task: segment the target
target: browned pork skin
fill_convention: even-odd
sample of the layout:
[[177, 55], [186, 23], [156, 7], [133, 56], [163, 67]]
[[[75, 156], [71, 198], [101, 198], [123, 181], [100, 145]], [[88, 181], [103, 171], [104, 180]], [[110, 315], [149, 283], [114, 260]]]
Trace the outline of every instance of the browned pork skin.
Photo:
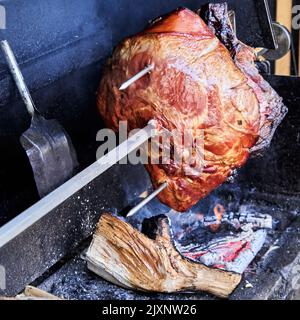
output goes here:
[[109, 214], [103, 214], [100, 219], [92, 242], [87, 253], [88, 268], [105, 279], [120, 286], [131, 289], [144, 291], [172, 293], [186, 291], [204, 291], [225, 298], [229, 296], [241, 281], [241, 275], [221, 270], [210, 268], [198, 263], [193, 262], [181, 256], [173, 244], [171, 237], [168, 218], [164, 216], [155, 217], [150, 220], [149, 230], [155, 231], [150, 238], [137, 230], [127, 223]]
[[[119, 122], [128, 120], [129, 130], [144, 127], [151, 118], [157, 120], [160, 129], [170, 131], [177, 128], [182, 133], [187, 129], [195, 130], [200, 129], [204, 130], [204, 168], [195, 169], [193, 164], [188, 163], [177, 164], [173, 161], [168, 164], [150, 164], [146, 166], [155, 188], [167, 181], [169, 186], [159, 196], [160, 201], [178, 211], [183, 212], [187, 210], [227, 180], [233, 170], [243, 166], [258, 143], [260, 147], [264, 144], [260, 137], [264, 140], [271, 132], [268, 128], [272, 127], [272, 134], [280, 121], [277, 106], [283, 102], [270, 87], [257, 73], [253, 74], [253, 56], [251, 50], [238, 50], [235, 59], [214, 33], [213, 24], [210, 29], [197, 14], [187, 9], [179, 9], [154, 22], [143, 32], [124, 41], [116, 48], [102, 79], [98, 93], [98, 108], [108, 127], [117, 131]], [[154, 64], [155, 68], [152, 72], [137, 81], [124, 91], [119, 90], [120, 85], [150, 64]], [[259, 78], [259, 86], [254, 83], [256, 78]], [[273, 93], [272, 100], [265, 99]], [[252, 68], [245, 68], [246, 63]], [[197, 164], [202, 161], [199, 157]], [[186, 172], [193, 173], [188, 176]], [[249, 54], [251, 59], [247, 61]]]

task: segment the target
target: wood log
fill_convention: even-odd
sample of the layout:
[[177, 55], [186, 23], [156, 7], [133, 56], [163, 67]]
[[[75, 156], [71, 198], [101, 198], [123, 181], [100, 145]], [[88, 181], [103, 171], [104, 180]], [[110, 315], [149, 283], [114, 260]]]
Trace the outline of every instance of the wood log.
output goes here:
[[59, 298], [45, 291], [35, 287], [31, 286], [26, 286], [26, 287], [23, 294], [19, 297], [26, 298], [35, 298], [45, 300], [61, 300], [61, 298]]
[[180, 292], [187, 292], [204, 291], [215, 295], [224, 298], [228, 297], [234, 290], [241, 281], [241, 275], [231, 272], [211, 268], [183, 257], [176, 248], [172, 240], [172, 236], [170, 228], [169, 219], [165, 216], [160, 216], [147, 220], [144, 224], [142, 233], [135, 229], [123, 220], [109, 214], [102, 214], [91, 244], [87, 252], [86, 257], [89, 269], [105, 279], [122, 287], [142, 291], [171, 293]]
[[14, 297], [0, 297], [0, 300], [25, 300], [63, 300], [45, 291], [32, 286], [26, 286], [26, 287], [23, 293]]

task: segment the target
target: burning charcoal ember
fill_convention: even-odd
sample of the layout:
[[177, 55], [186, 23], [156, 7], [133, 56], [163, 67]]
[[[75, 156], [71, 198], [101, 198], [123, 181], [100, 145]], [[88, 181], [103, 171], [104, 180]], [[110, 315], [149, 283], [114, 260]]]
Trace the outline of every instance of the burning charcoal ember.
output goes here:
[[241, 213], [230, 213], [223, 215], [221, 221], [217, 218], [212, 216], [204, 217], [202, 221], [205, 227], [211, 227], [214, 231], [216, 226], [218, 226], [224, 223], [231, 225], [238, 230], [242, 228], [246, 224], [251, 224], [253, 229], [273, 229], [273, 218], [269, 215], [265, 214], [245, 213], [239, 214]]
[[[221, 226], [226, 225], [232, 226], [236, 230], [244, 229], [243, 228], [244, 225], [251, 225], [252, 229], [275, 229], [276, 223], [271, 215], [258, 213], [250, 207], [246, 206], [240, 206], [239, 211], [227, 213], [225, 208], [220, 204], [217, 203], [214, 207], [213, 210], [214, 215], [213, 215], [195, 214], [190, 215], [189, 224], [193, 229], [197, 228], [201, 225], [205, 228], [210, 228], [212, 232], [217, 232]], [[183, 219], [185, 221], [187, 220]]]
[[147, 232], [148, 236], [140, 232], [127, 223], [120, 219], [109, 214], [103, 214], [100, 219], [92, 242], [87, 252], [86, 257], [89, 269], [110, 282], [126, 288], [143, 291], [172, 293], [176, 292], [203, 291], [208, 292], [220, 297], [228, 297], [241, 281], [241, 275], [236, 273], [208, 267], [198, 262], [190, 260], [179, 253], [174, 244], [172, 234], [170, 230], [169, 221], [166, 216], [160, 216], [150, 219], [146, 219], [143, 225], [143, 231]]
[[227, 213], [225, 208], [220, 204], [216, 204], [213, 209], [213, 215], [209, 214], [195, 213], [191, 212], [186, 214], [184, 218], [180, 217], [171, 211], [168, 214], [178, 228], [174, 228], [175, 232], [175, 237], [179, 240], [186, 235], [187, 232], [194, 230], [200, 227], [207, 229], [214, 233], [218, 232], [220, 228], [228, 227], [232, 227], [232, 229], [237, 231], [242, 229], [246, 225], [251, 225], [252, 229], [256, 230], [259, 229], [266, 229], [271, 230], [276, 228], [276, 222], [271, 215], [259, 213], [254, 209], [248, 206], [240, 206], [238, 212], [231, 212]]
[[253, 214], [249, 213], [251, 214], [239, 215], [238, 220], [241, 224], [245, 223], [249, 224], [248, 223], [252, 225], [252, 228], [256, 229], [273, 229], [273, 220], [271, 216], [270, 215], [260, 214]]
[[261, 249], [266, 239], [266, 230], [261, 230], [254, 232], [249, 224], [248, 229], [237, 236], [229, 236], [222, 238], [215, 239], [205, 245], [193, 244], [186, 247], [178, 246], [178, 248], [184, 256], [192, 260], [205, 264], [207, 266], [222, 269], [233, 272], [243, 274], [249, 265]]
[[[262, 247], [266, 239], [266, 231], [257, 229], [273, 229], [273, 220], [271, 216], [266, 214], [256, 213], [255, 209], [245, 205], [240, 206], [238, 212], [234, 212], [226, 213], [226, 209], [215, 200], [216, 204], [211, 207], [207, 215], [201, 214], [188, 214], [180, 221], [176, 218], [171, 220], [174, 222], [172, 226], [175, 231], [175, 239], [177, 247], [183, 255], [195, 261], [201, 262], [208, 266], [219, 268], [240, 273], [243, 273]], [[213, 215], [209, 214], [212, 210]], [[176, 215], [169, 215], [176, 217]]]
[[222, 222], [223, 216], [225, 212], [225, 210], [223, 206], [219, 204], [217, 204], [214, 208], [214, 213], [215, 219], [213, 223], [211, 224], [210, 225], [211, 230], [214, 232], [216, 232], [219, 228]]

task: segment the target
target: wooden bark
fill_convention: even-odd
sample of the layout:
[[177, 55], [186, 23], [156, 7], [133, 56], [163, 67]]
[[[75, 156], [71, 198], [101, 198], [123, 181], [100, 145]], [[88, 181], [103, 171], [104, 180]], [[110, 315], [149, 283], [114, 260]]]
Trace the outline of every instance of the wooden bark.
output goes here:
[[[127, 223], [109, 214], [102, 214], [92, 241], [87, 253], [88, 268], [105, 279], [120, 286], [136, 290], [155, 292], [163, 292], [167, 293], [197, 291], [204, 291], [220, 297], [228, 297], [234, 290], [241, 281], [241, 275], [216, 269], [209, 268], [202, 264], [193, 262], [185, 258], [178, 252], [173, 243], [170, 231], [168, 218], [164, 216], [155, 217], [150, 224], [150, 229], [153, 233], [149, 237], [135, 229]], [[153, 221], [156, 225], [154, 229]]]
[[0, 300], [63, 300], [49, 293], [35, 287], [31, 286], [26, 286], [26, 287], [23, 293], [12, 298], [4, 297], [0, 297]]

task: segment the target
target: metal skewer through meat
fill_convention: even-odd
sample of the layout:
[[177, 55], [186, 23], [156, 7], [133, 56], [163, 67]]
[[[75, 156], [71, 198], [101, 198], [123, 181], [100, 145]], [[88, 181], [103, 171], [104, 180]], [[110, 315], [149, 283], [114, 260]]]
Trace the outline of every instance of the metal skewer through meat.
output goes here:
[[119, 89], [121, 90], [125, 90], [126, 89], [132, 84], [141, 78], [145, 75], [149, 73], [150, 71], [154, 69], [154, 65], [152, 64], [146, 67], [146, 68], [139, 72], [131, 78], [122, 84]]
[[140, 203], [138, 205], [131, 209], [127, 215], [127, 217], [130, 217], [134, 215], [143, 207], [153, 199], [160, 193], [169, 185], [167, 184], [169, 183], [165, 182], [156, 190], [150, 195], [146, 198]]

